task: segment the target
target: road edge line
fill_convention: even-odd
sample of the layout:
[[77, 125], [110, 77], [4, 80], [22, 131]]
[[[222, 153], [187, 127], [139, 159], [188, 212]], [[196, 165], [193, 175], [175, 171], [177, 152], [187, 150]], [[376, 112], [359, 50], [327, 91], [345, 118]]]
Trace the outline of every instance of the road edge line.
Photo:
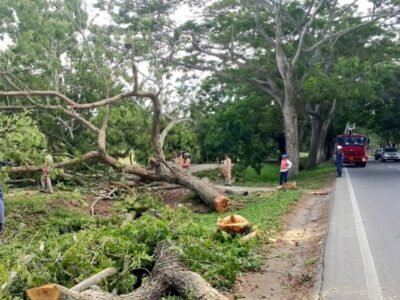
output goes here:
[[380, 285], [379, 280], [374, 262], [369, 245], [365, 229], [360, 212], [357, 201], [351, 181], [349, 172], [345, 168], [346, 177], [348, 185], [350, 198], [354, 216], [354, 220], [356, 228], [359, 245], [364, 269], [364, 273], [367, 285], [368, 293], [370, 300], [383, 300], [382, 290]]

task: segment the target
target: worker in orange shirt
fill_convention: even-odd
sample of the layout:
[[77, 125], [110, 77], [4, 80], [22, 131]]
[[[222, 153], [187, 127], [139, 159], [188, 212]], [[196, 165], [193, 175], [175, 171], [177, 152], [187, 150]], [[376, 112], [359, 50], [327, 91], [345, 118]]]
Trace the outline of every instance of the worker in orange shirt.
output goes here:
[[190, 172], [191, 162], [189, 154], [186, 152], [184, 152], [183, 155], [183, 160], [182, 167], [186, 172], [187, 173], [189, 174]]
[[224, 154], [223, 169], [225, 180], [225, 185], [230, 186], [232, 185], [231, 176], [231, 171], [232, 165], [231, 160], [227, 154]]
[[182, 168], [183, 160], [183, 155], [181, 151], [177, 151], [176, 153], [175, 162], [180, 167]]
[[287, 182], [288, 178], [288, 172], [289, 170], [292, 166], [292, 162], [289, 160], [287, 155], [285, 154], [283, 154], [280, 166], [280, 185]]

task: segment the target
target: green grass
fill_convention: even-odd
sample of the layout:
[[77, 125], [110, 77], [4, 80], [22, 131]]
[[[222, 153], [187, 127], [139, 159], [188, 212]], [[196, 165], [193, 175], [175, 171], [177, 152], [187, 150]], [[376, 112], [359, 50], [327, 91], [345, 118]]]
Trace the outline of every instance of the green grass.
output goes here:
[[[79, 281], [109, 266], [118, 267], [119, 273], [102, 284], [102, 288], [108, 290], [115, 288], [121, 293], [128, 293], [137, 280], [135, 270], [144, 268], [151, 269], [154, 262], [153, 252], [159, 241], [170, 240], [181, 260], [192, 270], [197, 272], [216, 287], [223, 289], [232, 286], [240, 272], [259, 269], [263, 258], [256, 254], [261, 244], [261, 240], [244, 241], [237, 237], [216, 230], [216, 220], [229, 214], [219, 215], [215, 213], [195, 214], [185, 208], [173, 209], [164, 207], [156, 200], [143, 195], [116, 202], [115, 216], [108, 218], [93, 217], [81, 210], [59, 206], [67, 201], [75, 201], [84, 205], [80, 193], [57, 193], [50, 195], [31, 192], [24, 192], [13, 195], [6, 195], [7, 225], [3, 244], [0, 248], [0, 282], [8, 283], [5, 289], [0, 290], [0, 300], [23, 299], [26, 290], [50, 282], [57, 283], [70, 287]], [[245, 208], [228, 213], [242, 215], [263, 232], [265, 237], [272, 230], [279, 230], [282, 225], [282, 218], [301, 195], [298, 191], [281, 191], [260, 196], [234, 197], [233, 201], [241, 201], [246, 203]], [[145, 206], [159, 210], [159, 217], [145, 213], [139, 218], [126, 223], [126, 214], [130, 207]], [[9, 272], [15, 272], [15, 276], [10, 283]]]
[[[335, 172], [335, 168], [333, 164], [329, 162], [322, 164], [315, 168], [308, 170], [300, 170], [298, 175], [290, 179], [290, 181], [296, 181], [300, 189], [315, 189], [319, 188], [326, 183], [327, 179], [333, 176]], [[246, 179], [246, 173], [237, 175], [238, 180], [234, 185], [245, 186], [274, 186], [278, 185], [279, 175], [279, 164], [266, 164], [261, 168], [260, 173], [255, 176], [253, 172], [251, 172], [250, 181], [248, 177]], [[246, 172], [250, 173], [249, 171]]]
[[322, 187], [326, 183], [328, 179], [334, 176], [335, 172], [335, 166], [331, 162], [327, 162], [322, 164], [317, 167], [310, 170], [303, 170], [292, 180], [295, 180], [300, 188], [305, 189], [317, 189]]
[[254, 194], [247, 196], [237, 196], [232, 199], [232, 201], [240, 201], [245, 203], [245, 207], [242, 209], [223, 214], [212, 213], [200, 215], [195, 215], [195, 221], [209, 228], [215, 228], [215, 225], [218, 219], [232, 214], [239, 214], [247, 219], [255, 226], [266, 232], [273, 230], [277, 230], [281, 229], [282, 223], [282, 216], [290, 211], [292, 204], [296, 202], [301, 196], [301, 191], [280, 191], [272, 193], [261, 194], [261, 197]]

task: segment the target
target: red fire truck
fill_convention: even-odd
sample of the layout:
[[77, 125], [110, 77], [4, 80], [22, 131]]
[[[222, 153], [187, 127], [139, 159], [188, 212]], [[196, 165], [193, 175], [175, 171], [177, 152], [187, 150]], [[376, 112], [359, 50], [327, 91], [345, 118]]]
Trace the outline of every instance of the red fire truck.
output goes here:
[[344, 164], [353, 164], [358, 165], [362, 167], [366, 166], [368, 160], [367, 145], [368, 139], [366, 135], [360, 134], [354, 134], [353, 131], [355, 127], [355, 124], [351, 125], [347, 124], [346, 128], [345, 133], [336, 137], [336, 145], [341, 145], [343, 149], [344, 155]]

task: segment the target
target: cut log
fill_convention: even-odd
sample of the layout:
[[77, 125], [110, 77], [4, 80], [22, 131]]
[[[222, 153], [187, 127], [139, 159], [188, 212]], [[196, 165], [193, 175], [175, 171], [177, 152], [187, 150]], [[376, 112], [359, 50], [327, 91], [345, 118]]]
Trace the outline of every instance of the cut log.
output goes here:
[[28, 299], [35, 300], [56, 300], [61, 299], [84, 300], [156, 300], [160, 299], [170, 291], [173, 290], [184, 296], [190, 296], [195, 299], [204, 300], [228, 300], [228, 298], [221, 294], [208, 283], [198, 274], [190, 271], [179, 263], [177, 256], [172, 251], [169, 242], [161, 242], [156, 249], [156, 262], [151, 274], [149, 281], [129, 294], [118, 296], [95, 290], [88, 290], [80, 293], [59, 285], [47, 285], [27, 291]]
[[297, 189], [297, 185], [296, 181], [292, 181], [294, 182], [287, 182], [282, 185], [283, 186], [279, 186], [278, 185], [277, 190], [286, 190], [290, 189], [295, 190]]
[[36, 300], [59, 300], [61, 296], [61, 294], [60, 290], [57, 285], [51, 284], [47, 284], [49, 285], [45, 285], [38, 288], [31, 289], [27, 291], [27, 295], [29, 299]]
[[217, 226], [219, 229], [229, 233], [243, 233], [249, 230], [250, 226], [250, 224], [247, 219], [239, 215], [231, 215], [217, 221]]

